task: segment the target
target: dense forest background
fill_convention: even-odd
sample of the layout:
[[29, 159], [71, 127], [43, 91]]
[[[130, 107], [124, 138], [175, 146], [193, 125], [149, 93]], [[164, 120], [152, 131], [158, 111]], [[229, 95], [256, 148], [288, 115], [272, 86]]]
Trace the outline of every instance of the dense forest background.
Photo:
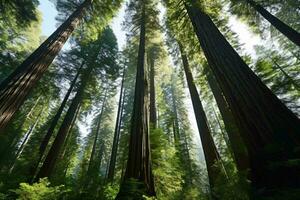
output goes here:
[[[0, 0], [0, 199], [40, 200], [111, 199], [206, 200], [215, 199], [230, 200], [295, 200], [300, 198], [300, 48], [300, 1], [296, 0], [121, 0], [50, 0], [57, 10], [57, 29], [48, 38], [42, 35], [42, 14], [38, 7], [40, 2], [36, 0]], [[122, 8], [126, 8], [122, 28], [126, 35], [126, 43], [122, 48], [118, 43], [118, 36], [110, 26]], [[248, 29], [261, 42], [251, 49], [240, 41], [241, 36], [235, 32], [236, 27]], [[232, 21], [238, 21], [243, 25], [233, 26]]]

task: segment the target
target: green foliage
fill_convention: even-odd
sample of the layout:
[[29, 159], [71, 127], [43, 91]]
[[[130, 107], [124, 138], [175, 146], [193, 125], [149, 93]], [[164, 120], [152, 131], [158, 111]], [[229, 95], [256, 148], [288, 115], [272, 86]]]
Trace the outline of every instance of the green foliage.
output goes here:
[[217, 179], [216, 183], [213, 189], [213, 193], [217, 194], [219, 197], [225, 200], [249, 200], [250, 188], [250, 183], [247, 179], [248, 172], [247, 171], [243, 172], [239, 172], [236, 168], [233, 161], [229, 161], [220, 163], [215, 163], [219, 165], [224, 165], [224, 169], [226, 169], [226, 172], [222, 171]]
[[136, 179], [132, 179], [132, 178], [130, 179], [126, 179], [122, 184], [120, 191], [118, 195], [120, 196], [122, 200], [142, 200], [141, 198], [142, 196], [143, 200], [146, 193], [146, 188], [143, 182], [140, 181]]
[[40, 181], [31, 185], [27, 183], [20, 183], [20, 185], [19, 189], [13, 190], [12, 191], [18, 196], [17, 200], [57, 200], [63, 193], [67, 192], [63, 185], [59, 186], [53, 186], [55, 187], [50, 186], [50, 182], [45, 177], [44, 179], [40, 179]]
[[105, 200], [114, 200], [117, 195], [119, 191], [119, 185], [114, 184], [114, 185], [109, 184], [105, 186], [104, 187], [104, 195], [103, 195]]
[[165, 199], [172, 199], [182, 188], [182, 183], [183, 185], [182, 178], [183, 174], [180, 169], [179, 160], [176, 153], [176, 149], [172, 146], [169, 145], [167, 136], [165, 134], [161, 129], [156, 129], [151, 131], [151, 152], [153, 168], [153, 172], [155, 181], [156, 191], [158, 199], [164, 200]]
[[[151, 131], [151, 157], [157, 197], [146, 197], [144, 184], [134, 179], [126, 181], [121, 193], [149, 200], [209, 200], [208, 182], [201, 150], [191, 127], [189, 116], [190, 109], [186, 107], [187, 98], [184, 77], [180, 65], [181, 61], [177, 41], [181, 42], [191, 62], [196, 83], [199, 88], [208, 119], [222, 162], [225, 172], [220, 174], [212, 191], [223, 200], [249, 200], [250, 184], [247, 179], [247, 172], [238, 172], [230, 154], [230, 147], [222, 119], [207, 83], [204, 73], [206, 62], [193, 28], [184, 7], [184, 1], [176, 0], [163, 0], [166, 7], [165, 26], [168, 38], [164, 38], [159, 20], [158, 0], [141, 1], [127, 0], [126, 25], [128, 39], [126, 47], [122, 52], [118, 51], [116, 37], [111, 29], [107, 26], [121, 5], [122, 0], [93, 0], [93, 4], [87, 11], [79, 27], [71, 39], [71, 49], [62, 53], [34, 90], [5, 132], [10, 134], [0, 135], [0, 177], [2, 181], [0, 199], [16, 198], [37, 200], [41, 199], [95, 199], [114, 200], [118, 193], [120, 183], [125, 172], [128, 148], [128, 138], [132, 113], [140, 21], [143, 5], [146, 11], [146, 58], [155, 60], [155, 75], [156, 101], [158, 113], [158, 128]], [[261, 17], [243, 0], [230, 0], [229, 11], [250, 26], [253, 31], [265, 34], [270, 32], [280, 45], [274, 44], [271, 51], [269, 46], [262, 45], [255, 48], [257, 56], [255, 59], [247, 58], [254, 71], [296, 114], [299, 110], [299, 64], [300, 58], [299, 49], [292, 45], [263, 22]], [[83, 63], [83, 68], [93, 67], [93, 73], [85, 80], [79, 80], [75, 87], [75, 93], [81, 83], [88, 81], [77, 123], [70, 132], [51, 180], [52, 185], [46, 178], [32, 185], [25, 183], [30, 177], [30, 168], [35, 161], [40, 143], [55, 113], [68, 84]], [[0, 81], [7, 77], [18, 64], [39, 45], [42, 19], [36, 8], [38, 1], [0, 0]], [[106, 172], [109, 162], [113, 134], [116, 105], [115, 98], [120, 75], [120, 62], [126, 69], [125, 94], [114, 183], [105, 183]], [[197, 0], [197, 5], [211, 17], [221, 31], [239, 51], [242, 46], [228, 26], [228, 13], [224, 11], [229, 1], [213, 0], [202, 1]], [[298, 31], [299, 29], [299, 2], [291, 0], [255, 0]], [[59, 13], [58, 19], [63, 22], [84, 0], [53, 0]], [[277, 197], [267, 197], [262, 200], [298, 199], [299, 190], [285, 189], [269, 191]], [[91, 161], [91, 154], [99, 113], [104, 105], [104, 111], [99, 132], [99, 137], [96, 143], [96, 157]], [[280, 167], [299, 167], [299, 159], [292, 159], [285, 162], [270, 162], [270, 171]], [[36, 121], [38, 122], [24, 148], [20, 148], [25, 135]], [[167, 44], [175, 65], [171, 65], [164, 46], [164, 39]], [[278, 146], [267, 145], [270, 155], [281, 150]], [[103, 94], [109, 85], [108, 102], [103, 105]], [[90, 161], [97, 167], [88, 173]], [[43, 113], [38, 120], [38, 113], [43, 109]], [[89, 130], [82, 130], [82, 124]]]
[[[75, 38], [79, 39], [80, 37], [80, 42], [84, 43], [88, 43], [92, 41], [97, 40], [99, 33], [101, 33], [109, 23], [116, 13], [121, 5], [122, 0], [113, 0], [115, 1], [107, 0], [92, 0], [92, 6], [88, 9], [83, 18], [82, 26], [80, 30], [74, 34]], [[67, 17], [71, 15], [72, 11], [73, 13], [79, 5], [85, 1], [83, 0], [78, 0], [75, 2], [72, 0], [51, 0], [55, 4], [57, 9], [59, 13], [58, 20], [61, 21], [65, 21]]]

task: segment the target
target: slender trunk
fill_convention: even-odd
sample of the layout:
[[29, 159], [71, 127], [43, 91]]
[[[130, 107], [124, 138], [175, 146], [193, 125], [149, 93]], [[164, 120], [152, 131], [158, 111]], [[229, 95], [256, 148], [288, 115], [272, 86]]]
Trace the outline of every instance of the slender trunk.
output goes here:
[[102, 164], [102, 160], [106, 149], [105, 144], [106, 143], [102, 142], [99, 152], [98, 157], [98, 162], [96, 162], [95, 168], [95, 172], [99, 172]]
[[221, 90], [216, 82], [216, 81], [211, 73], [212, 72], [208, 72], [207, 77], [208, 82], [212, 92], [214, 96], [221, 114], [222, 118], [224, 122], [225, 128], [228, 135], [230, 145], [229, 145], [232, 151], [234, 159], [235, 159], [236, 165], [239, 171], [244, 171], [248, 169], [249, 167], [249, 162], [246, 148], [244, 143], [242, 139], [238, 128], [234, 119], [231, 111], [223, 95]]
[[178, 144], [179, 138], [177, 137], [177, 133], [175, 123], [176, 123], [174, 119], [172, 125], [172, 127], [174, 140], [174, 144], [176, 147], [177, 142]]
[[43, 112], [44, 108], [42, 108], [36, 119], [34, 123], [30, 128], [25, 135], [25, 137], [15, 156], [14, 161], [12, 163], [11, 167], [9, 169], [9, 174], [11, 174], [14, 168], [17, 161], [21, 155], [25, 147], [33, 132], [38, 123]]
[[[87, 174], [89, 175], [87, 176], [92, 176], [91, 172], [95, 169], [95, 156], [97, 147], [98, 139], [100, 133], [101, 121], [102, 123], [102, 118], [106, 104], [107, 95], [108, 91], [108, 88], [106, 88], [105, 94], [103, 98], [101, 110], [98, 119], [98, 121], [95, 133], [95, 136], [92, 150], [89, 162]], [[89, 177], [88, 178], [89, 180]]]
[[254, 1], [252, 0], [246, 0], [246, 2], [250, 5], [259, 13], [269, 22], [280, 32], [284, 35], [291, 41], [295, 44], [299, 46], [300, 46], [300, 33], [273, 15], [260, 5]]
[[221, 170], [214, 166], [220, 159], [220, 157], [218, 153], [211, 134], [206, 116], [205, 112], [202, 105], [197, 89], [194, 83], [193, 77], [190, 68], [187, 57], [182, 48], [181, 44], [179, 44], [180, 48], [183, 65], [189, 90], [191, 97], [192, 102], [196, 119], [199, 132], [203, 149], [206, 162], [209, 180], [211, 187], [213, 187], [220, 171]]
[[153, 56], [150, 55], [149, 59], [150, 69], [150, 121], [151, 125], [154, 129], [157, 127], [157, 123], [156, 106], [156, 102], [155, 85], [155, 65]]
[[70, 85], [70, 86], [59, 108], [52, 120], [49, 128], [44, 138], [43, 139], [39, 148], [39, 155], [38, 162], [32, 167], [31, 172], [33, 178], [32, 181], [38, 169], [38, 167], [42, 160], [45, 153], [47, 147], [56, 127], [61, 116], [68, 100], [75, 86], [80, 73], [82, 66], [83, 68], [84, 63], [82, 63], [82, 64], [74, 78]]
[[212, 105], [212, 109], [214, 117], [217, 123], [220, 130], [222, 136], [222, 140], [224, 140], [226, 145], [226, 146], [230, 148], [230, 144], [229, 143], [228, 138], [225, 133], [223, 127], [221, 123], [218, 115], [214, 107]]
[[80, 106], [78, 110], [77, 108], [77, 110], [74, 117], [69, 130], [70, 130], [69, 133], [68, 132], [67, 136], [64, 147], [63, 146], [63, 150], [60, 156], [60, 160], [63, 160], [64, 158], [69, 145], [70, 145], [72, 136], [73, 136], [72, 133], [74, 132], [70, 131], [73, 130], [74, 126], [75, 126], [76, 122], [77, 119], [81, 109], [80, 110]]
[[[1, 140], [6, 140], [5, 145], [1, 146], [0, 155], [0, 170], [1, 172], [4, 166], [5, 168], [7, 162], [12, 155], [13, 157], [12, 153], [17, 147], [17, 145], [20, 140], [21, 139], [19, 135], [8, 135], [4, 134], [3, 136], [2, 134]], [[21, 130], [23, 126], [25, 121], [30, 117], [39, 103], [41, 99], [42, 95], [39, 95], [34, 104], [30, 109], [30, 110], [22, 120], [22, 122], [17, 123], [19, 124], [15, 130]]]
[[93, 68], [92, 67], [88, 67], [84, 72], [81, 79], [81, 83], [75, 96], [73, 99], [60, 128], [54, 141], [38, 174], [37, 173], [37, 178], [49, 177], [52, 173], [55, 166], [61, 150], [69, 132], [76, 113], [80, 106], [83, 97], [84, 91], [85, 88], [88, 82], [88, 77], [89, 77], [91, 73]]
[[8, 123], [12, 117], [19, 108], [23, 103], [29, 93], [39, 80], [50, 65], [80, 21], [84, 13], [91, 4], [92, 0], [87, 0], [82, 4], [78, 8], [56, 31], [34, 52], [5, 80], [0, 84], [0, 133], [3, 129]]
[[188, 139], [186, 134], [182, 134], [184, 135], [184, 143], [187, 156], [187, 162], [189, 174], [188, 177], [188, 184], [191, 185], [192, 185], [192, 179], [193, 181], [192, 174], [193, 172], [191, 163], [192, 163], [191, 157], [190, 155], [189, 144]]
[[109, 182], [113, 183], [115, 170], [116, 161], [118, 148], [119, 143], [120, 133], [121, 123], [124, 104], [124, 98], [125, 94], [123, 96], [123, 92], [125, 93], [124, 88], [125, 74], [125, 69], [123, 70], [123, 74], [122, 81], [120, 91], [119, 103], [118, 107], [117, 116], [114, 134], [112, 149], [111, 156], [109, 164], [109, 167], [107, 179]]
[[[176, 146], [179, 142], [180, 137], [179, 130], [179, 125], [178, 114], [176, 102], [175, 91], [175, 86], [173, 82], [172, 82], [171, 89], [172, 101], [172, 105], [174, 118], [173, 122], [173, 126], [174, 142]], [[173, 76], [172, 80], [175, 78]]]
[[[154, 186], [154, 182], [151, 169], [151, 158], [150, 154], [149, 133], [149, 102], [148, 87], [147, 75], [145, 69], [145, 40], [146, 30], [145, 23], [146, 21], [145, 4], [143, 4], [141, 21], [140, 30], [140, 36], [138, 56], [137, 67], [136, 81], [135, 86], [135, 91], [133, 112], [131, 122], [131, 127], [128, 158], [126, 170], [124, 180], [119, 193], [116, 199], [125, 199], [126, 197], [135, 195], [137, 199], [137, 195], [141, 199], [143, 194], [136, 194], [136, 188], [128, 186], [132, 178], [139, 182], [133, 187], [140, 187], [141, 191], [145, 193], [150, 196], [155, 196]], [[133, 192], [132, 189], [135, 189]]]
[[292, 85], [294, 85], [295, 88], [300, 91], [300, 86], [291, 76], [287, 74], [284, 70], [276, 61], [272, 59], [273, 63], [275, 64], [274, 68], [279, 70], [288, 80]]
[[[284, 184], [289, 185], [293, 184], [300, 185], [299, 181], [300, 179], [299, 170], [282, 170], [277, 168], [268, 169], [268, 162], [288, 161], [287, 159], [300, 158], [295, 154], [295, 150], [299, 147], [300, 139], [300, 124], [299, 120], [262, 82], [251, 70], [227, 41], [215, 25], [209, 16], [199, 9], [194, 3], [185, 5], [188, 13], [201, 46], [208, 61], [210, 67], [227, 101], [248, 150], [251, 168], [251, 174], [252, 184], [257, 187], [265, 187]], [[293, 177], [289, 181], [287, 177]]]

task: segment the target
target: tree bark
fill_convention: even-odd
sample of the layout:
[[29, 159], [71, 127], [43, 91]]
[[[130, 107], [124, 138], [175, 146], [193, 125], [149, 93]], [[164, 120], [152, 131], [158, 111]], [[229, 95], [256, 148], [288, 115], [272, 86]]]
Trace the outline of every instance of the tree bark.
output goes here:
[[87, 0], [82, 4], [81, 4], [75, 12], [34, 52], [6, 79], [0, 84], [0, 133], [12, 118], [12, 117], [19, 108], [22, 105], [29, 93], [36, 84], [38, 80], [42, 77], [44, 73], [50, 65], [82, 18], [85, 11], [91, 4], [92, 0]]
[[[119, 103], [118, 108], [116, 122], [114, 134], [113, 143], [110, 161], [109, 164], [108, 176], [107, 177], [108, 182], [109, 182], [113, 183], [114, 179], [115, 168], [117, 155], [118, 148], [120, 135], [121, 124], [122, 120], [122, 116], [124, 104], [125, 101], [124, 100], [125, 93], [124, 89], [125, 73], [125, 69], [124, 67], [122, 81], [120, 91]], [[124, 96], [123, 94], [124, 91]]]
[[84, 90], [88, 82], [88, 79], [91, 73], [93, 68], [92, 67], [88, 67], [83, 73], [81, 80], [81, 83], [75, 96], [73, 99], [60, 128], [54, 141], [38, 174], [37, 175], [37, 179], [51, 176], [51, 175], [56, 164], [61, 150], [70, 130], [72, 122], [74, 119], [76, 113], [79, 108], [84, 94]]
[[156, 102], [155, 85], [155, 61], [153, 57], [153, 56], [150, 55], [149, 59], [150, 69], [150, 125], [155, 129], [157, 126]]
[[295, 30], [291, 27], [283, 22], [279, 19], [273, 15], [260, 5], [254, 1], [252, 0], [246, 0], [249, 5], [250, 5], [260, 14], [269, 22], [280, 32], [285, 36], [292, 42], [300, 47], [300, 33]]
[[[140, 36], [138, 56], [135, 89], [134, 104], [132, 117], [131, 122], [131, 126], [128, 158], [126, 170], [123, 183], [121, 187], [120, 191], [116, 199], [126, 199], [126, 197], [135, 195], [137, 199], [141, 199], [143, 194], [142, 193], [146, 194], [150, 196], [155, 196], [154, 186], [154, 182], [151, 169], [150, 142], [149, 144], [149, 102], [148, 87], [147, 75], [145, 69], [145, 50], [146, 30], [145, 23], [146, 21], [145, 4], [143, 4], [142, 13], [140, 24]], [[138, 185], [134, 186], [135, 187], [139, 187], [142, 192], [141, 194], [136, 194], [136, 188], [135, 191], [131, 191], [133, 188], [127, 185], [133, 184], [131, 182], [132, 179], [136, 180]]]
[[213, 76], [210, 71], [207, 74], [207, 79], [212, 92], [214, 96], [221, 114], [222, 118], [224, 122], [226, 131], [228, 136], [230, 145], [236, 164], [237, 167], [239, 171], [244, 171], [248, 169], [249, 167], [249, 162], [246, 148], [241, 136], [240, 132], [237, 126], [231, 111], [224, 97], [222, 92]]
[[72, 135], [73, 133], [72, 131], [76, 123], [76, 121], [80, 112], [81, 108], [80, 110], [80, 106], [79, 108], [76, 112], [70, 127], [70, 130], [65, 141], [64, 145], [62, 149], [63, 149], [62, 154], [61, 152], [59, 160], [63, 160], [67, 151], [68, 147], [71, 142], [70, 140], [72, 139]]
[[39, 155], [38, 161], [35, 166], [31, 169], [33, 180], [36, 173], [38, 169], [39, 164], [40, 164], [45, 153], [47, 147], [56, 127], [61, 116], [68, 100], [74, 88], [84, 63], [82, 63], [82, 64], [74, 78], [70, 85], [70, 86], [59, 108], [56, 114], [53, 118], [51, 122], [50, 126], [44, 138], [43, 139], [41, 144], [39, 148]]
[[290, 168], [285, 170], [279, 169], [275, 172], [268, 167], [270, 162], [285, 162], [289, 159], [300, 158], [294, 151], [299, 147], [300, 139], [300, 123], [298, 118], [273, 94], [251, 70], [227, 41], [215, 25], [209, 16], [200, 9], [194, 3], [185, 5], [188, 13], [199, 41], [212, 71], [227, 101], [247, 148], [249, 155], [251, 170], [252, 185], [259, 188], [264, 187], [271, 187], [281, 185], [300, 185], [299, 181], [300, 179], [299, 170]]
[[215, 165], [220, 159], [220, 157], [212, 137], [211, 133], [206, 116], [205, 112], [202, 105], [197, 89], [194, 83], [193, 77], [190, 68], [188, 60], [186, 55], [184, 52], [182, 45], [179, 43], [182, 60], [188, 86], [191, 97], [192, 102], [195, 115], [200, 136], [206, 162], [209, 180], [212, 189], [214, 186], [217, 178], [220, 171]]

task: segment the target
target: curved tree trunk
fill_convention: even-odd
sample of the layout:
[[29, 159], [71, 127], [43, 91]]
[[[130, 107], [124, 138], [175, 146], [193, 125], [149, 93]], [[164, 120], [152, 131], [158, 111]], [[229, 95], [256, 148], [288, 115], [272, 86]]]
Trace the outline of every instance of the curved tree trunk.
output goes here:
[[118, 148], [120, 135], [121, 124], [122, 120], [122, 116], [124, 104], [125, 101], [124, 100], [125, 93], [124, 89], [125, 73], [125, 69], [124, 67], [122, 81], [120, 91], [119, 105], [118, 106], [117, 116], [114, 134], [112, 150], [109, 165], [107, 180], [112, 183], [113, 183], [115, 170], [116, 161]]
[[259, 13], [269, 22], [280, 32], [288, 38], [292, 42], [300, 47], [300, 33], [295, 30], [288, 25], [283, 22], [279, 19], [273, 15], [260, 5], [254, 1], [252, 0], [246, 0], [249, 5], [250, 5]]
[[29, 93], [36, 84], [38, 80], [42, 77], [44, 73], [50, 65], [61, 49], [80, 21], [85, 11], [91, 4], [92, 0], [86, 0], [48, 39], [36, 50], [5, 80], [0, 84], [0, 134], [3, 129], [8, 123], [12, 117], [19, 108], [22, 105]]
[[[149, 105], [148, 84], [147, 75], [145, 69], [145, 47], [146, 33], [145, 20], [146, 22], [145, 4], [143, 4], [141, 21], [140, 24], [140, 36], [138, 56], [135, 89], [134, 104], [132, 117], [131, 122], [131, 127], [128, 158], [126, 170], [124, 178], [120, 191], [116, 199], [125, 199], [129, 196], [134, 199], [141, 199], [145, 193], [150, 196], [155, 196], [154, 186], [154, 182], [151, 167], [150, 145], [149, 140]], [[136, 187], [140, 188], [141, 193], [137, 194], [136, 191]], [[132, 179], [136, 180], [135, 186], [132, 185]]]
[[195, 115], [199, 132], [204, 153], [207, 168], [209, 180], [211, 188], [214, 186], [219, 173], [220, 173], [220, 169], [214, 165], [220, 160], [220, 157], [213, 140], [204, 109], [201, 102], [197, 89], [194, 83], [193, 77], [191, 72], [188, 60], [186, 55], [184, 52], [183, 48], [180, 43], [179, 43], [182, 60], [188, 86], [191, 97], [192, 102]]
[[56, 164], [62, 148], [64, 144], [69, 132], [71, 128], [72, 121], [73, 121], [77, 111], [80, 107], [84, 92], [84, 90], [88, 82], [87, 80], [91, 73], [93, 68], [92, 67], [88, 67], [83, 73], [81, 80], [81, 83], [75, 96], [73, 99], [71, 104], [68, 110], [60, 128], [53, 143], [39, 172], [37, 175], [37, 179], [51, 176], [51, 175]]
[[295, 153], [300, 143], [300, 122], [296, 115], [290, 111], [252, 71], [222, 35], [209, 16], [200, 9], [194, 4], [185, 4], [188, 13], [199, 41], [212, 71], [227, 101], [247, 148], [249, 155], [251, 170], [252, 185], [259, 188], [264, 187], [270, 188], [280, 186], [300, 185], [299, 181], [300, 177], [299, 170], [292, 166], [281, 165], [281, 168], [269, 168], [269, 163], [284, 163], [291, 159], [296, 159], [300, 157]]

